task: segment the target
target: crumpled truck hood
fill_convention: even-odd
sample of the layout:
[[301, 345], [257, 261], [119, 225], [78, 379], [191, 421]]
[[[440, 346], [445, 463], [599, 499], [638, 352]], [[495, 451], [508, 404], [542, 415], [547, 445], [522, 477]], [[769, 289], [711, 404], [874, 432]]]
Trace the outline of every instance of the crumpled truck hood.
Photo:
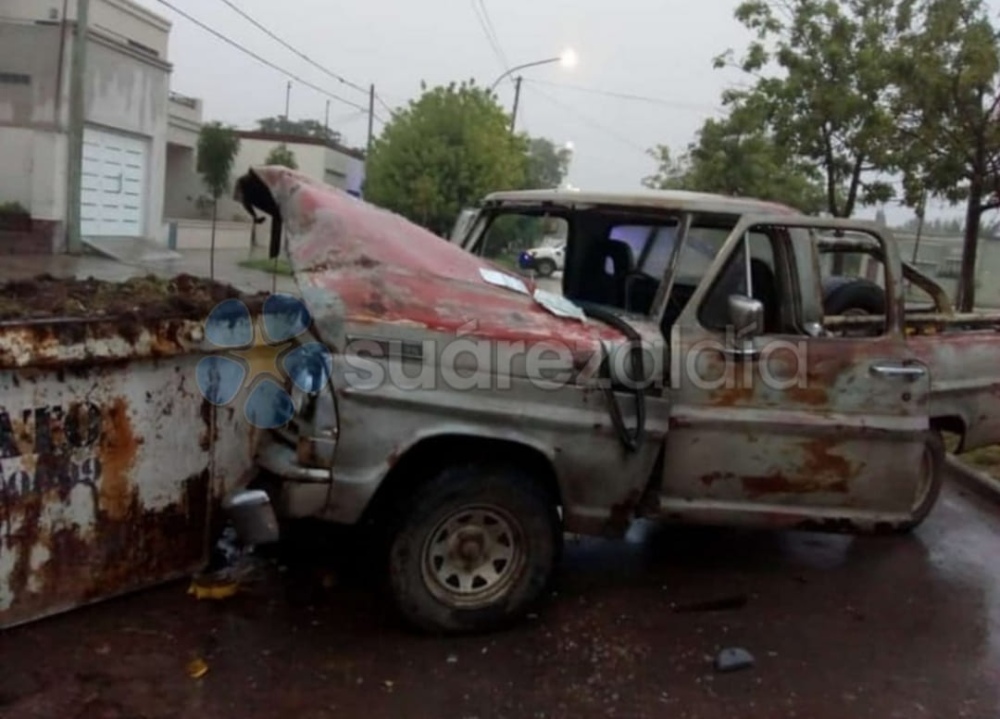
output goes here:
[[297, 172], [280, 166], [254, 167], [237, 182], [237, 196], [254, 216], [258, 210], [272, 216], [272, 256], [277, 256], [282, 229], [293, 274], [316, 326], [320, 339], [335, 351], [342, 351], [350, 333], [365, 325], [393, 325], [502, 341], [558, 341], [572, 348], [575, 357], [590, 358], [605, 343], [619, 345], [627, 340], [618, 329], [595, 319], [560, 316], [562, 298], [537, 291], [535, 284], [463, 249], [400, 216]]

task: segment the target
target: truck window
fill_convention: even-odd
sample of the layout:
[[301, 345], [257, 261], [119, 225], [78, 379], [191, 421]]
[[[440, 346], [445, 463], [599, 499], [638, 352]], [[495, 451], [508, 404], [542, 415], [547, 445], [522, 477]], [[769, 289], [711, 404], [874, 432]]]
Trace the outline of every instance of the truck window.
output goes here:
[[552, 246], [566, 241], [568, 234], [568, 223], [564, 218], [548, 215], [521, 213], [503, 213], [494, 217], [477, 243], [474, 252], [486, 258], [515, 269], [521, 251], [546, 245]]
[[[748, 235], [748, 242], [739, 244], [715, 280], [703, 303], [698, 309], [698, 321], [706, 328], [723, 332], [730, 326], [729, 311], [729, 296], [736, 294], [748, 295], [760, 300], [764, 306], [764, 333], [772, 333], [780, 331], [782, 310], [782, 298], [772, 238], [765, 234], [751, 231]], [[748, 243], [750, 250], [750, 287], [748, 287], [746, 249]]]
[[[884, 322], [867, 321], [864, 325], [843, 326], [843, 317], [864, 316], [885, 317], [885, 267], [878, 242], [874, 237], [861, 233], [847, 233], [840, 236], [821, 235], [817, 239], [819, 248], [821, 280], [823, 289], [824, 326], [835, 334], [857, 336], [877, 336], [885, 332]], [[934, 297], [924, 289], [904, 279], [905, 299], [904, 311], [909, 313], [934, 311], [937, 307]], [[838, 255], [842, 258], [838, 268], [834, 258]]]
[[[621, 270], [620, 301], [612, 302], [628, 311], [644, 314], [649, 314], [674, 251], [679, 224], [676, 220], [667, 220], [663, 224], [617, 225], [612, 227], [608, 236], [608, 242], [628, 246], [629, 253], [617, 252], [618, 257], [630, 254]], [[616, 271], [614, 256], [616, 252], [611, 249], [606, 260], [605, 273], [613, 276]]]
[[[732, 230], [732, 226], [713, 226], [693, 224], [689, 230], [687, 241], [682, 249], [665, 312], [661, 320], [661, 327], [664, 337], [669, 337], [672, 326], [688, 304], [691, 298], [714, 261]], [[767, 236], [758, 232], [751, 232], [751, 256], [774, 268], [774, 258], [770, 240]], [[728, 298], [723, 302], [728, 309]]]

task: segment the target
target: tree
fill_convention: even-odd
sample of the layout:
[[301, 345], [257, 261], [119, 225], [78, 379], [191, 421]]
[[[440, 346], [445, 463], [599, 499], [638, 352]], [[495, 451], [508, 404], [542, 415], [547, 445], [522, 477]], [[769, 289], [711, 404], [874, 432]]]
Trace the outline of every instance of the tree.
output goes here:
[[966, 205], [961, 272], [956, 303], [959, 311], [972, 311], [975, 303], [975, 268], [978, 242], [984, 213], [1000, 207], [1000, 36], [981, 0], [925, 0], [910, 3], [913, 12], [904, 18], [907, 23], [905, 37], [908, 47], [899, 53], [894, 68], [899, 89], [897, 104], [907, 158], [904, 171], [907, 200], [911, 203], [924, 192]]
[[[895, 195], [891, 185], [871, 176], [896, 169], [895, 145], [896, 133], [890, 100], [894, 91], [890, 82], [893, 51], [898, 46], [897, 9], [911, 0], [744, 0], [735, 11], [738, 20], [757, 35], [737, 66], [756, 79], [749, 88], [726, 91], [725, 103], [742, 102], [760, 105], [765, 123], [774, 131], [774, 141], [800, 159], [814, 163], [823, 173], [827, 212], [834, 217], [852, 217], [857, 204], [874, 204], [890, 200]], [[728, 52], [715, 60], [717, 68], [730, 63]], [[773, 62], [779, 74], [769, 76], [763, 73]]]
[[762, 127], [762, 120], [753, 113], [752, 108], [740, 106], [733, 109], [727, 118], [707, 120], [698, 133], [696, 141], [689, 145], [685, 154], [676, 159], [667, 146], [659, 146], [649, 153], [658, 163], [657, 173], [642, 180], [645, 186], [658, 189], [679, 189], [758, 198], [787, 204], [811, 215], [824, 208], [824, 196], [818, 172], [814, 166], [790, 154]]
[[536, 189], [557, 188], [562, 182], [568, 170], [572, 152], [566, 147], [557, 148], [551, 140], [541, 137], [536, 137], [528, 140], [527, 161], [525, 177], [525, 189]]
[[279, 165], [287, 167], [294, 170], [299, 169], [295, 157], [294, 152], [287, 147], [283, 142], [273, 148], [266, 157], [265, 164], [270, 165]]
[[510, 136], [508, 116], [491, 93], [470, 81], [427, 89], [422, 83], [422, 95], [393, 115], [373, 145], [366, 164], [365, 198], [396, 212], [440, 235], [446, 235], [460, 210], [494, 190], [521, 187], [525, 178], [527, 143], [523, 136]]
[[311, 119], [294, 121], [282, 116], [276, 116], [259, 119], [257, 123], [260, 130], [264, 132], [322, 139], [327, 142], [340, 143], [342, 139], [342, 134], [329, 128], [323, 124]]
[[196, 168], [212, 199], [211, 249], [210, 258], [210, 277], [214, 277], [214, 256], [218, 200], [223, 194], [229, 190], [232, 168], [239, 149], [240, 141], [233, 128], [217, 122], [210, 122], [202, 125], [197, 144], [197, 163]]

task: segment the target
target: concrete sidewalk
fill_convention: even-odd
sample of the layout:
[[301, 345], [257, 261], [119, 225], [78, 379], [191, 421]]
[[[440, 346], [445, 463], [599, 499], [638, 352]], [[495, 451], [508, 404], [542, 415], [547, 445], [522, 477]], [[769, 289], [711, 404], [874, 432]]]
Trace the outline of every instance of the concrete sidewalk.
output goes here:
[[[210, 250], [184, 250], [180, 259], [130, 264], [96, 255], [73, 256], [65, 255], [9, 255], [0, 264], [0, 282], [18, 279], [27, 279], [44, 273], [57, 277], [95, 278], [101, 280], [115, 281], [151, 274], [161, 277], [172, 277], [184, 273], [208, 278], [210, 266]], [[248, 292], [269, 291], [299, 293], [293, 277], [272, 274], [259, 270], [241, 267], [238, 263], [251, 258], [266, 258], [266, 251], [260, 248], [252, 253], [246, 249], [217, 249], [215, 253], [214, 278]]]

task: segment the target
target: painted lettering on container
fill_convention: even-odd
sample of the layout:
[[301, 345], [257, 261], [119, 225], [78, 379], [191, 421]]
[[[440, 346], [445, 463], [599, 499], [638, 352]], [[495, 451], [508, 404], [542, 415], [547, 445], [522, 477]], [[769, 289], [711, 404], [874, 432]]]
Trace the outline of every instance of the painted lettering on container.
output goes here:
[[56, 405], [27, 408], [19, 412], [0, 406], [0, 499], [6, 504], [30, 497], [55, 491], [66, 496], [75, 487], [82, 485], [95, 486], [101, 475], [101, 461], [93, 449], [101, 437], [102, 414], [99, 407], [88, 401], [64, 406]]

